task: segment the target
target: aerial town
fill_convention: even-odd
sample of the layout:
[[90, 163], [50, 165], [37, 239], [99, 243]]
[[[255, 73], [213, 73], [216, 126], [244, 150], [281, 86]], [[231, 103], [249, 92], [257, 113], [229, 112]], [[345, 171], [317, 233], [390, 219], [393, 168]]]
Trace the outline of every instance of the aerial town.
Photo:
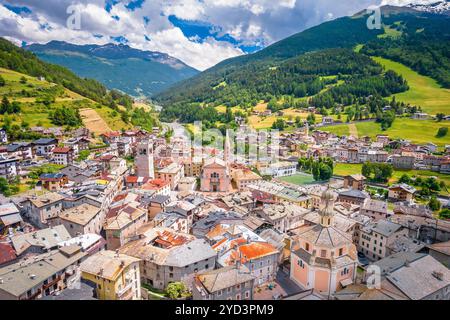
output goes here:
[[[268, 150], [269, 157], [276, 153], [279, 160], [273, 163], [262, 158], [245, 162], [236, 157], [230, 140], [226, 137], [222, 150], [206, 146], [191, 146], [190, 139], [178, 134], [161, 138], [161, 128], [156, 127], [150, 132], [140, 129], [102, 134], [102, 148], [92, 148], [92, 134], [85, 128], [68, 132], [57, 128], [45, 131], [49, 137], [29, 142], [9, 142], [3, 133], [1, 176], [8, 179], [40, 172], [32, 189], [17, 196], [2, 197], [0, 209], [0, 299], [89, 300], [150, 300], [173, 299], [216, 300], [347, 300], [386, 299], [391, 300], [450, 299], [450, 221], [438, 216], [425, 204], [417, 200], [415, 186], [404, 182], [384, 186], [361, 174], [334, 176], [329, 179], [300, 185], [286, 182], [282, 180], [300, 174], [300, 159], [305, 158], [317, 163], [326, 158], [338, 163], [392, 163], [394, 167], [418, 167], [445, 173], [450, 171], [450, 145], [443, 156], [432, 156], [433, 146], [394, 141], [385, 135], [379, 135], [375, 141], [365, 138], [341, 137], [318, 130], [310, 131], [307, 125], [291, 133], [277, 133], [280, 146]], [[448, 196], [440, 198], [443, 208], [449, 207]], [[239, 136], [241, 140], [252, 139], [250, 134]], [[196, 149], [202, 149], [201, 157], [194, 156]]]
[[[304, 316], [302, 302], [316, 300], [339, 304], [338, 308], [319, 308], [337, 315], [346, 301], [369, 300], [450, 300], [450, 0], [72, 0], [0, 0], [0, 303], [16, 304], [3, 309], [16, 316], [24, 311], [40, 314], [39, 308], [20, 308], [19, 303], [53, 303], [46, 316], [69, 300], [113, 306], [95, 309], [105, 318], [104, 309], [130, 312], [144, 306], [146, 315], [162, 311], [164, 318], [246, 316]], [[382, 308], [367, 308], [358, 314], [353, 301], [346, 314], [363, 317]], [[73, 311], [79, 318], [89, 314], [81, 308], [68, 308], [61, 313], [62, 317]]]

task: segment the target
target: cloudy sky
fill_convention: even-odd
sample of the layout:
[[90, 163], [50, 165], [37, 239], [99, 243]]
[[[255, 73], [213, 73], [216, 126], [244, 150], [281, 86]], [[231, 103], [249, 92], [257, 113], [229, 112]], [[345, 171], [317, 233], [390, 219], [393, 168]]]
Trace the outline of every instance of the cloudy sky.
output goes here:
[[[436, 0], [204, 0], [0, 0], [0, 35], [20, 45], [34, 43], [46, 43], [52, 40], [60, 40], [80, 44], [125, 43], [135, 48], [163, 52], [175, 57], [200, 70], [204, 70], [229, 57], [253, 52], [281, 39], [327, 20], [355, 13], [371, 5], [390, 4], [403, 5], [410, 2], [435, 2]], [[73, 23], [68, 27], [68, 21]]]

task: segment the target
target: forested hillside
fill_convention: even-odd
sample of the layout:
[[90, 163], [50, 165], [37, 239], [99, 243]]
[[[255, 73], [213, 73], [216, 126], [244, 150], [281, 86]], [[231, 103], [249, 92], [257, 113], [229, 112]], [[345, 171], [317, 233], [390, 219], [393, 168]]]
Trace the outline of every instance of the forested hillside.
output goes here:
[[35, 77], [44, 77], [47, 81], [55, 83], [94, 101], [108, 105], [115, 103], [123, 105], [131, 105], [132, 101], [131, 98], [118, 92], [109, 92], [105, 86], [96, 80], [88, 79], [83, 79], [77, 76], [66, 68], [56, 65], [44, 62], [39, 59], [32, 53], [22, 49], [0, 37], [0, 67], [15, 71]]
[[[376, 101], [377, 107], [365, 108], [376, 114], [385, 102], [381, 99], [408, 90], [408, 85], [401, 76], [392, 71], [383, 71], [380, 65], [376, 64], [370, 56], [382, 56], [404, 63], [420, 73], [435, 78], [444, 86], [448, 86], [449, 68], [449, 41], [450, 20], [448, 16], [417, 12], [408, 8], [383, 7], [383, 26], [381, 30], [370, 30], [365, 26], [368, 16], [364, 13], [331, 21], [292, 36], [254, 54], [227, 60], [195, 77], [155, 97], [165, 107], [161, 115], [167, 120], [177, 118], [186, 121], [215, 115], [212, 107], [234, 107], [245, 110], [255, 107], [260, 101], [269, 102], [269, 108], [273, 111], [289, 108], [304, 108], [310, 106], [328, 110], [320, 113], [326, 114], [348, 106], [357, 109], [368, 101]], [[419, 110], [421, 106], [413, 106], [412, 111]], [[202, 107], [197, 112], [194, 107]], [[357, 52], [351, 52], [357, 46]]]

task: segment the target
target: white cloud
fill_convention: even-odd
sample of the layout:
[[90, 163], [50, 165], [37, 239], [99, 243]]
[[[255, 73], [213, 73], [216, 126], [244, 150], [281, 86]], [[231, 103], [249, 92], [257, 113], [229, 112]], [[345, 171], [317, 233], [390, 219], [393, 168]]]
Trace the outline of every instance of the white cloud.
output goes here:
[[[398, 0], [342, 0], [338, 2], [334, 0], [173, 0], [146, 0], [140, 8], [130, 11], [124, 6], [130, 2], [124, 1], [113, 6], [110, 13], [105, 10], [105, 0], [23, 0], [0, 0], [0, 4], [8, 3], [14, 6], [26, 6], [32, 10], [31, 14], [20, 16], [0, 5], [0, 34], [16, 41], [37, 42], [43, 43], [53, 40], [61, 40], [81, 44], [92, 43], [103, 44], [111, 41], [109, 37], [125, 36], [131, 46], [141, 49], [162, 51], [182, 60], [188, 64], [201, 70], [210, 67], [224, 59], [243, 54], [237, 46], [225, 41], [218, 41], [212, 38], [200, 39], [195, 36], [185, 36], [182, 31], [170, 22], [168, 16], [174, 15], [180, 19], [195, 21], [203, 21], [217, 27], [220, 35], [228, 34], [245, 45], [267, 45], [326, 20], [356, 12], [374, 4], [402, 4], [412, 1]], [[75, 2], [81, 14], [81, 30], [71, 30], [66, 27], [67, 7]], [[431, 2], [437, 0], [416, 0], [415, 2]], [[149, 18], [149, 24], [144, 24], [144, 17]], [[102, 38], [94, 37], [98, 34], [106, 36]], [[50, 27], [43, 30], [44, 23]], [[119, 17], [118, 21], [111, 16]], [[151, 41], [145, 40], [146, 35]]]

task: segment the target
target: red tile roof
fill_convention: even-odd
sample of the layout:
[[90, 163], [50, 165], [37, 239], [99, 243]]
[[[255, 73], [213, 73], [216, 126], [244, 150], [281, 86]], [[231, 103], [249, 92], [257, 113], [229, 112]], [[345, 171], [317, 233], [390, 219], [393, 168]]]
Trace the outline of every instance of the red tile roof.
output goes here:
[[144, 190], [157, 190], [163, 188], [168, 185], [169, 185], [169, 182], [167, 182], [161, 179], [155, 179], [149, 181], [143, 185], [142, 186], [141, 188]]
[[109, 154], [107, 155], [101, 156], [99, 159], [102, 161], [109, 161], [116, 157], [116, 156]]
[[138, 179], [138, 177], [136, 176], [129, 176], [125, 177], [126, 184], [127, 183], [137, 183]]
[[115, 131], [111, 132], [107, 132], [100, 135], [108, 138], [114, 137], [118, 137], [122, 134], [120, 132]]
[[241, 253], [242, 259], [247, 260], [256, 259], [269, 255], [274, 254], [278, 252], [276, 248], [275, 247], [268, 243], [260, 242], [254, 242], [245, 245], [241, 245], [238, 249]]
[[69, 153], [71, 150], [71, 148], [65, 147], [56, 147], [51, 151], [54, 153]]
[[16, 255], [15, 251], [11, 245], [6, 243], [0, 243], [0, 265], [14, 260], [15, 258], [16, 260]]

